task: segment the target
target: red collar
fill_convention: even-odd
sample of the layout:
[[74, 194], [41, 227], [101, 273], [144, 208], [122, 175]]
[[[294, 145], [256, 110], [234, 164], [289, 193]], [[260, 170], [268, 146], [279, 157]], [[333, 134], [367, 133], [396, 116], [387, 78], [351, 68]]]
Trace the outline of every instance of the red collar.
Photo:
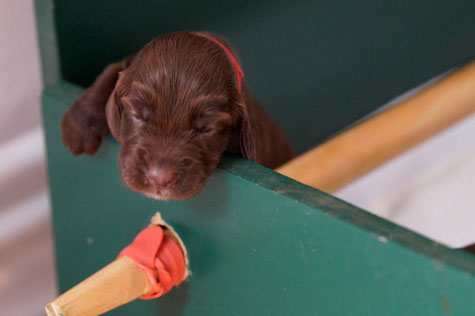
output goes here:
[[199, 36], [203, 37], [212, 41], [221, 47], [226, 53], [232, 64], [234, 69], [237, 87], [239, 93], [241, 93], [242, 82], [242, 78], [244, 75], [243, 71], [236, 59], [231, 52], [226, 46], [216, 39], [209, 35], [201, 33], [193, 33]]

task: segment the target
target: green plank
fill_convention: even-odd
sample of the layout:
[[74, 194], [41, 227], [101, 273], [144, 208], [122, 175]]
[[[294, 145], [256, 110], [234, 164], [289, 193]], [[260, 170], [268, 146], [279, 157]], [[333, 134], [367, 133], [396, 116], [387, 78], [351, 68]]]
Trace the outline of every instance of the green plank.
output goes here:
[[43, 81], [44, 85], [52, 85], [57, 83], [61, 77], [60, 63], [59, 59], [55, 25], [54, 20], [54, 4], [53, 0], [35, 0], [34, 3], [35, 7], [37, 31], [38, 32], [40, 55], [42, 67]]
[[65, 291], [112, 260], [149, 221], [155, 211], [160, 211], [182, 237], [189, 251], [192, 274], [189, 281], [158, 300], [137, 301], [113, 311], [110, 315], [396, 315], [475, 315], [472, 295], [475, 289], [475, 259], [469, 255], [433, 242], [328, 195], [293, 181], [255, 164], [235, 157], [226, 157], [201, 194], [192, 200], [181, 202], [167, 202], [151, 200], [131, 191], [120, 182], [116, 162], [119, 145], [109, 137], [95, 157], [73, 158], [61, 144], [58, 123], [62, 114], [83, 89], [61, 82], [58, 86], [49, 87], [43, 95], [43, 111], [47, 140], [49, 173], [53, 211], [53, 219], [60, 291]]

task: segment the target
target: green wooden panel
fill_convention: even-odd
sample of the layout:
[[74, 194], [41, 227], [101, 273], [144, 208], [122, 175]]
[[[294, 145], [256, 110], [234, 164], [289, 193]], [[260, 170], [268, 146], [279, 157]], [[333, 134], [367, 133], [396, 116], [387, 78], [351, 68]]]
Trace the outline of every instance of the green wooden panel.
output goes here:
[[[190, 280], [159, 300], [133, 302], [109, 314], [114, 315], [263, 315], [475, 315], [475, 307], [471, 294], [475, 289], [475, 259], [470, 255], [447, 248], [330, 196], [281, 176], [268, 169], [235, 157], [225, 157], [203, 192], [197, 198], [183, 202], [159, 202], [141, 196], [125, 187], [120, 181], [116, 163], [118, 144], [108, 137], [95, 157], [73, 158], [60, 142], [59, 119], [68, 106], [82, 93], [83, 89], [62, 79], [86, 86], [105, 64], [134, 51], [158, 34], [183, 29], [207, 29], [219, 32], [231, 39], [242, 55], [247, 78], [254, 91], [291, 136], [299, 149], [313, 145], [370, 112], [389, 98], [420, 82], [468, 60], [474, 55], [474, 2], [424, 1], [373, 2], [270, 1], [94, 1], [36, 0], [37, 15], [44, 76], [47, 87], [43, 95], [43, 112], [46, 135], [57, 263], [60, 291], [65, 291], [112, 260], [150, 220], [155, 211], [160, 211], [184, 239], [190, 254], [192, 274]], [[57, 45], [53, 22], [58, 26]]]
[[89, 84], [105, 65], [139, 49], [147, 42], [160, 34], [182, 30], [211, 30], [227, 36], [236, 47], [241, 56], [246, 77], [254, 94], [268, 108], [272, 115], [286, 131], [299, 151], [315, 145], [371, 112], [393, 97], [451, 68], [471, 60], [475, 55], [475, 0], [422, 0], [382, 1], [366, 0], [350, 1], [344, 0], [326, 1], [304, 0], [281, 1], [189, 0], [160, 1], [150, 0], [88, 0], [80, 1], [54, 0], [62, 69], [65, 79], [83, 86]]
[[54, 5], [52, 0], [36, 0], [34, 2], [36, 17], [40, 54], [42, 69], [43, 81], [44, 85], [52, 85], [57, 83], [61, 78], [60, 62], [59, 58], [56, 35], [56, 32], [54, 20]]
[[281, 176], [272, 171], [240, 158], [226, 157], [203, 192], [196, 198], [183, 202], [164, 202], [148, 199], [126, 188], [120, 181], [116, 164], [116, 157], [119, 145], [109, 137], [96, 156], [75, 158], [61, 144], [58, 123], [62, 113], [83, 90], [62, 81], [59, 85], [47, 88], [43, 96], [43, 113], [47, 139], [49, 176], [52, 196], [54, 230], [60, 291], [65, 291], [112, 260], [148, 222], [157, 210], [175, 227], [187, 246], [190, 255], [192, 275], [189, 281], [158, 300], [133, 302], [114, 311], [112, 315], [475, 315], [475, 306], [472, 296], [475, 290], [475, 257], [456, 250], [451, 250], [330, 196]]

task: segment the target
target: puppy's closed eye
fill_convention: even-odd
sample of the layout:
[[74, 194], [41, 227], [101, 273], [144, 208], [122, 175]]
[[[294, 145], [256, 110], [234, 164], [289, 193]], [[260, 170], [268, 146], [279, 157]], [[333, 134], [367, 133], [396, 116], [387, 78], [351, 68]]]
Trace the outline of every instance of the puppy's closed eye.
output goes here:
[[154, 117], [152, 111], [145, 107], [141, 107], [143, 108], [135, 109], [131, 110], [131, 113], [132, 119], [135, 124], [142, 125], [153, 121]]
[[154, 117], [153, 111], [151, 110], [147, 107], [143, 107], [139, 109], [139, 112], [137, 112], [139, 119], [140, 119], [147, 122], [152, 121], [153, 121]]
[[217, 112], [219, 113], [208, 114], [204, 114], [195, 119], [193, 124], [194, 130], [200, 134], [210, 134], [222, 131], [228, 128], [232, 125], [232, 120], [231, 116], [227, 113], [223, 112]]
[[185, 158], [180, 160], [179, 165], [182, 168], [186, 168], [190, 167], [193, 163], [193, 160], [188, 158]]

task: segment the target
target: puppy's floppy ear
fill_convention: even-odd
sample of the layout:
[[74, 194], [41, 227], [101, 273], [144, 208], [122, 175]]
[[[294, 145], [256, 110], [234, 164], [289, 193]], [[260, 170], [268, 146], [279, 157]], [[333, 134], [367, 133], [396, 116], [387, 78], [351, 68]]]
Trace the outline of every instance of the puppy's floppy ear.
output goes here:
[[120, 129], [121, 124], [121, 120], [123, 108], [118, 91], [119, 82], [109, 97], [107, 102], [105, 111], [106, 115], [106, 118], [110, 132], [119, 143], [122, 143], [122, 139]]
[[237, 147], [238, 153], [243, 157], [254, 162], [258, 162], [256, 138], [255, 130], [251, 123], [248, 110], [245, 101], [240, 95], [236, 96], [234, 103], [236, 116], [236, 124], [235, 133], [237, 133], [236, 137]]

